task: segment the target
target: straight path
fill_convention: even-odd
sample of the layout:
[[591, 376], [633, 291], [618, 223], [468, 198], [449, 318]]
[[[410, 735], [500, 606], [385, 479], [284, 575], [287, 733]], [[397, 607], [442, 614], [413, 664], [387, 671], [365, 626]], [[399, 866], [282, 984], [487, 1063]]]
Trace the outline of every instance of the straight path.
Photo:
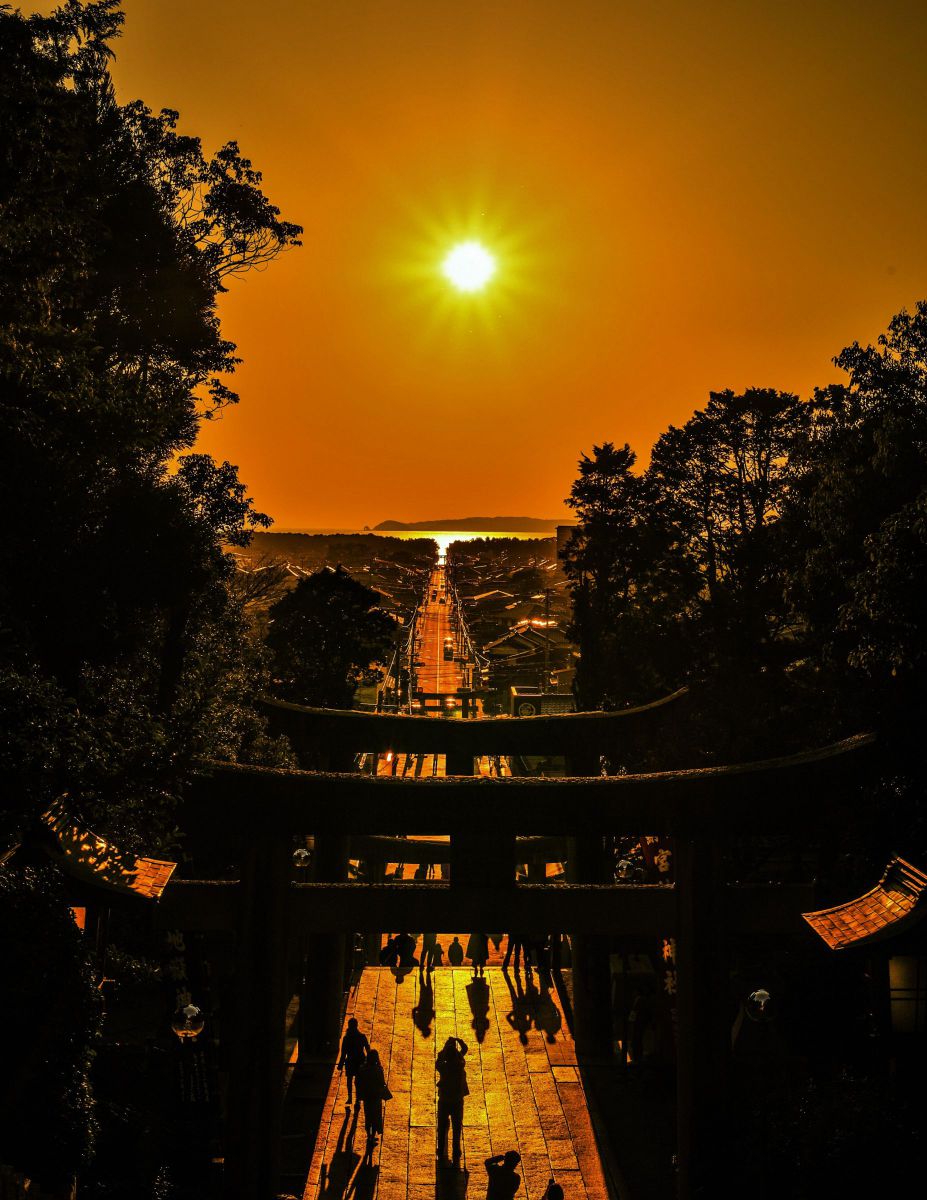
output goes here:
[[[442, 967], [429, 975], [414, 971], [399, 983], [388, 968], [365, 968], [347, 1006], [346, 1020], [353, 1016], [382, 1058], [392, 1099], [386, 1103], [383, 1140], [368, 1147], [357, 1109], [347, 1110], [344, 1077], [335, 1072], [327, 1096], [303, 1200], [476, 1200], [486, 1194], [485, 1158], [514, 1149], [521, 1154], [521, 1184], [515, 1200], [541, 1200], [551, 1176], [562, 1186], [567, 1200], [606, 1200], [608, 1195], [574, 1051], [555, 990], [541, 992], [521, 975], [487, 967], [485, 980], [474, 980], [471, 969]], [[465, 1103], [462, 1171], [436, 1167], [435, 1056], [450, 1035], [466, 1041], [469, 1094]]]
[[[452, 695], [460, 690], [463, 680], [462, 672], [456, 654], [456, 641], [451, 619], [452, 606], [447, 595], [445, 567], [440, 565], [433, 568], [418, 615], [416, 657], [421, 664], [416, 670], [417, 689], [423, 693]], [[453, 653], [450, 659], [445, 659], [444, 650], [446, 642], [452, 647]]]

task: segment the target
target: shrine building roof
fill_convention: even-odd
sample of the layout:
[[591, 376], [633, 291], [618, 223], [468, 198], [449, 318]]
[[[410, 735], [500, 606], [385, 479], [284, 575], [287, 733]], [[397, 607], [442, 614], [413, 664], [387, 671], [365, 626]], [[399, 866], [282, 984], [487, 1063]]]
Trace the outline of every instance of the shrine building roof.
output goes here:
[[899, 856], [889, 862], [878, 884], [864, 895], [832, 908], [802, 914], [803, 918], [831, 949], [838, 950], [866, 944], [892, 936], [920, 921], [927, 911], [927, 874]]
[[58, 797], [44, 815], [44, 821], [52, 837], [48, 850], [66, 872], [79, 881], [107, 890], [151, 900], [159, 900], [176, 867], [175, 862], [126, 854], [89, 828], [67, 810], [66, 797]]

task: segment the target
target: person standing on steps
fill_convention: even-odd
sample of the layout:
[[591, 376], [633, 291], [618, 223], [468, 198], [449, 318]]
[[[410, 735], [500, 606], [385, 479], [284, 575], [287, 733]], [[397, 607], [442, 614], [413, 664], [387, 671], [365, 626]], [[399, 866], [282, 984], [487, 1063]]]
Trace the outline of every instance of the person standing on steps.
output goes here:
[[464, 1101], [469, 1092], [464, 1058], [468, 1050], [467, 1044], [457, 1037], [449, 1037], [436, 1059], [436, 1070], [438, 1074], [438, 1106], [437, 1110], [438, 1140], [437, 1152], [439, 1161], [442, 1165], [447, 1163], [448, 1126], [452, 1128], [452, 1150], [453, 1166], [459, 1167], [461, 1156], [461, 1139]]
[[352, 1100], [352, 1085], [370, 1050], [368, 1039], [359, 1029], [357, 1019], [352, 1017], [348, 1022], [348, 1026], [341, 1043], [341, 1050], [337, 1070], [345, 1072], [347, 1088], [347, 1108], [351, 1108]]

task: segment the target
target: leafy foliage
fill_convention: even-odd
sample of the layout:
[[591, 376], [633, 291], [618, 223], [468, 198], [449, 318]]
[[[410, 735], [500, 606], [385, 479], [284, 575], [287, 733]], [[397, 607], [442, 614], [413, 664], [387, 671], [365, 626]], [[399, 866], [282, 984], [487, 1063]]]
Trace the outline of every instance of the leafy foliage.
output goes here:
[[274, 689], [282, 699], [304, 704], [336, 708], [350, 708], [358, 683], [376, 681], [392, 650], [395, 627], [393, 620], [377, 606], [377, 594], [340, 568], [326, 568], [303, 579], [271, 608], [267, 643], [273, 655]]
[[197, 138], [180, 134], [176, 112], [151, 113], [141, 102], [118, 105], [108, 71], [111, 44], [124, 20], [115, 0], [69, 1], [47, 18], [0, 12], [0, 419], [0, 498], [7, 520], [0, 556], [0, 637], [4, 661], [0, 694], [16, 714], [0, 753], [20, 785], [0, 829], [9, 844], [56, 791], [68, 790], [96, 826], [125, 840], [161, 842], [171, 834], [170, 802], [191, 754], [279, 756], [282, 750], [266, 741], [247, 698], [263, 686], [263, 664], [228, 585], [233, 568], [221, 544], [246, 545], [252, 529], [270, 524], [253, 506], [232, 465], [189, 453], [201, 421], [238, 398], [226, 383], [238, 360], [220, 331], [215, 300], [227, 281], [298, 243], [299, 232], [263, 194], [260, 175], [232, 142], [208, 158]]
[[861, 862], [906, 845], [915, 856], [927, 852], [927, 822], [916, 799], [924, 779], [919, 733], [926, 709], [922, 670], [927, 651], [927, 302], [897, 315], [876, 346], [849, 346], [836, 359], [849, 381], [817, 391], [809, 402], [769, 389], [718, 392], [681, 428], [671, 427], [656, 441], [647, 471], [636, 472], [634, 452], [605, 444], [583, 459], [569, 501], [580, 521], [564, 556], [574, 602], [573, 633], [583, 654], [576, 685], [582, 707], [619, 706], [651, 698], [687, 682], [695, 686], [689, 742], [662, 748], [662, 766], [680, 749], [688, 762], [714, 757], [747, 759], [804, 747], [859, 729], [877, 728], [884, 748], [884, 768], [863, 820], [856, 824], [859, 846], [842, 848]]
[[61, 1188], [91, 1153], [95, 1134], [94, 1104], [89, 1081], [93, 1043], [101, 1024], [101, 1004], [85, 942], [75, 924], [52, 869], [0, 872], [0, 946], [6, 981], [0, 993], [0, 1027], [2, 1031], [4, 1068], [0, 1079], [0, 1160], [51, 1187]]

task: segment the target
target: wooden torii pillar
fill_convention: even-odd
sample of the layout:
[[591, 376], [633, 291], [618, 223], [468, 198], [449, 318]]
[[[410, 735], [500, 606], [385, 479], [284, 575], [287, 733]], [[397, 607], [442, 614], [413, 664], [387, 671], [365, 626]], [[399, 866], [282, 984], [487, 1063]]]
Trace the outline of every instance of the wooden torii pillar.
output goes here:
[[731, 1050], [729, 999], [730, 985], [725, 908], [718, 842], [701, 835], [675, 838], [677, 1029], [676, 1061], [677, 1191], [680, 1200], [694, 1200], [726, 1194], [723, 1146], [727, 1128], [727, 1105]]
[[[612, 1052], [611, 983], [607, 936], [569, 931], [570, 935], [573, 1026], [573, 1034], [578, 1054], [592, 1058], [608, 1058]], [[568, 838], [566, 870], [569, 882], [577, 884], [599, 884], [611, 882], [605, 856], [603, 833], [588, 833]], [[598, 773], [597, 756], [586, 747], [576, 747], [567, 755], [567, 768], [571, 776], [590, 777]]]
[[292, 871], [291, 839], [270, 833], [256, 835], [244, 855], [239, 893], [238, 946], [235, 992], [236, 1000], [231, 1054], [224, 1177], [225, 1200], [262, 1200], [276, 1195], [280, 1162], [280, 1139], [285, 1067], [285, 1018], [287, 999], [287, 942], [289, 930], [289, 896]]

